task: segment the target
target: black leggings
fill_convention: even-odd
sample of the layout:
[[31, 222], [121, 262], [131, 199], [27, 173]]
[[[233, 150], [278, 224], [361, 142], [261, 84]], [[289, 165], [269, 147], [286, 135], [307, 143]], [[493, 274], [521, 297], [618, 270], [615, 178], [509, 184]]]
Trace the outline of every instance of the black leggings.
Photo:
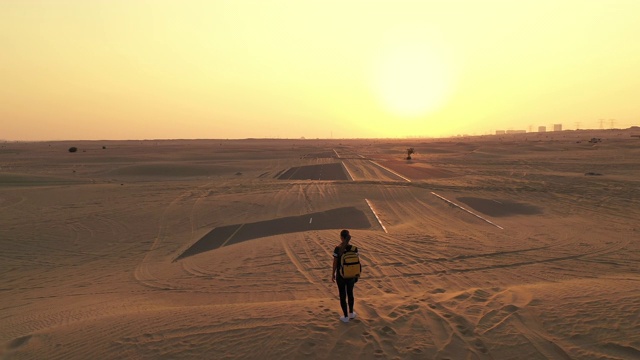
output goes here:
[[[354, 299], [353, 290], [355, 283], [355, 279], [345, 279], [340, 276], [336, 276], [336, 281], [339, 291], [340, 303], [344, 316], [347, 317], [348, 315], [347, 309], [351, 313], [353, 312], [354, 304]], [[348, 298], [348, 309], [347, 306], [347, 296]]]

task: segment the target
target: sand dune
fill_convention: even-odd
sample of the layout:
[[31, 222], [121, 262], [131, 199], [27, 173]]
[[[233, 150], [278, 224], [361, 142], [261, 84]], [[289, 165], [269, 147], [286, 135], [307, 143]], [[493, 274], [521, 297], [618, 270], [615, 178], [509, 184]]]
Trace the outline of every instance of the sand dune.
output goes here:
[[[640, 359], [640, 162], [640, 142], [632, 129], [425, 140], [230, 140], [0, 143], [0, 337], [2, 358], [11, 359], [235, 359], [332, 358], [385, 359]], [[346, 324], [339, 321], [337, 290], [330, 279], [331, 253], [342, 227], [351, 229], [354, 244], [360, 247], [364, 273], [355, 290], [357, 318]], [[417, 150], [412, 161], [403, 160], [407, 146]], [[601, 143], [587, 143], [591, 137], [603, 138]], [[68, 147], [77, 145], [79, 152], [69, 154]]]

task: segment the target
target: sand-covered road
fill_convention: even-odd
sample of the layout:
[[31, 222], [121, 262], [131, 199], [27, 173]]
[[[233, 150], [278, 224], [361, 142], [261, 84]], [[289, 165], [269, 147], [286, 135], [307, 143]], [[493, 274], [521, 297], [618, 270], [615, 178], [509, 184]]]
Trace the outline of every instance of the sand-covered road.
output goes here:
[[[640, 357], [640, 226], [640, 143], [632, 130], [597, 132], [571, 132], [429, 140], [231, 140], [16, 143], [0, 143], [0, 341], [6, 359], [125, 359], [280, 359], [285, 358], [510, 359], [628, 359]], [[331, 281], [331, 254], [341, 228], [349, 228], [361, 253], [364, 274], [355, 289], [358, 318], [346, 324], [340, 322], [336, 287]], [[403, 160], [407, 146], [416, 148], [412, 161]], [[604, 140], [596, 145], [583, 141], [597, 135]], [[78, 146], [78, 153], [68, 153], [69, 146]]]

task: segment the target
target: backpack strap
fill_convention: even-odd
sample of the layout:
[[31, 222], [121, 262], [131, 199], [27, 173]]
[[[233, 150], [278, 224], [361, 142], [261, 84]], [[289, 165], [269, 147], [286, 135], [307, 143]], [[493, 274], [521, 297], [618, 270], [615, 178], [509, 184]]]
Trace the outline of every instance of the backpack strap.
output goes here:
[[339, 251], [338, 256], [339, 258], [344, 254], [347, 252], [352, 251], [356, 251], [357, 248], [354, 246], [350, 244], [349, 243], [346, 247], [342, 248], [339, 247]]

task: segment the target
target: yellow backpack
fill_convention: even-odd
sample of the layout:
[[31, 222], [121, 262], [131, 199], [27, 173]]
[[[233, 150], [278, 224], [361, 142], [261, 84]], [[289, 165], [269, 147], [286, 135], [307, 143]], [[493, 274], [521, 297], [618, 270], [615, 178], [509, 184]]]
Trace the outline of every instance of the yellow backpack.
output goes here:
[[359, 260], [359, 256], [357, 252], [357, 247], [350, 245], [342, 254], [340, 258], [340, 274], [342, 278], [346, 279], [359, 278], [361, 271], [361, 265]]

